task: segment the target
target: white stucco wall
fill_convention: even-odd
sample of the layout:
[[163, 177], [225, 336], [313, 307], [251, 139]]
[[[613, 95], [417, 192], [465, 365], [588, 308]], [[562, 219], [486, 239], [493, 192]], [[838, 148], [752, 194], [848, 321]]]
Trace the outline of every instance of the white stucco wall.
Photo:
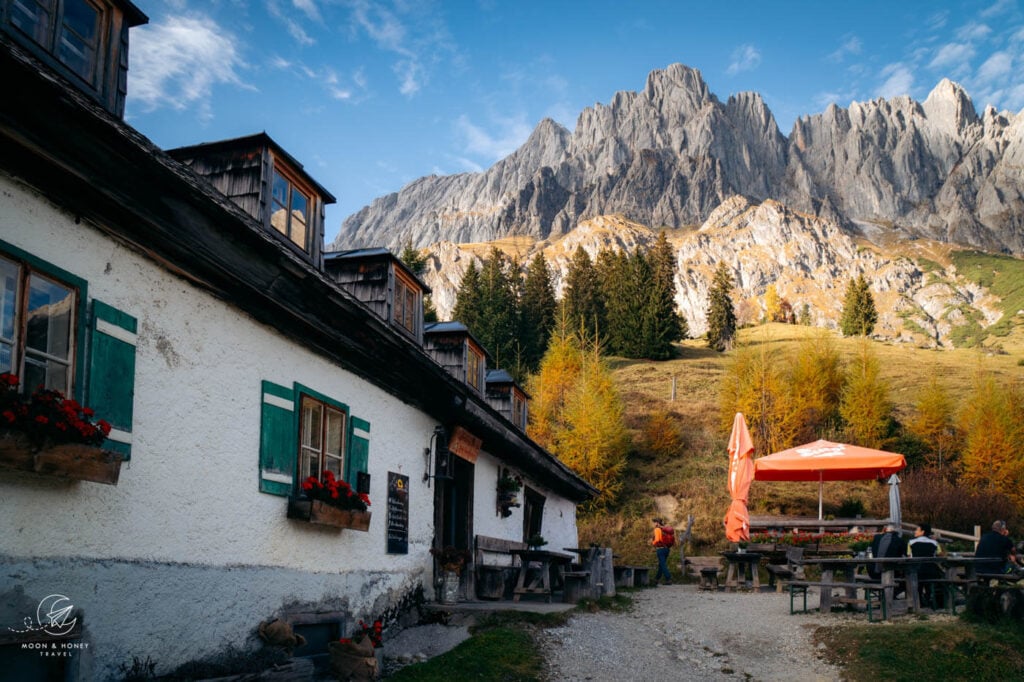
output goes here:
[[[370, 617], [421, 582], [430, 590], [432, 561], [428, 551], [433, 535], [433, 491], [422, 482], [423, 452], [436, 423], [421, 412], [303, 348], [105, 236], [39, 198], [31, 191], [0, 175], [0, 239], [88, 281], [88, 294], [138, 318], [132, 462], [124, 464], [117, 487], [83, 482], [70, 483], [13, 472], [0, 475], [0, 500], [4, 521], [0, 534], [0, 556], [27, 596], [63, 593], [86, 612], [87, 637], [93, 637], [94, 674], [153, 649], [163, 652], [161, 666], [198, 657], [231, 641], [240, 646], [258, 623], [289, 604], [331, 605], [361, 617]], [[289, 386], [296, 381], [349, 405], [352, 414], [371, 422], [369, 464], [373, 518], [369, 532], [323, 528], [286, 518], [286, 498], [258, 492], [261, 380]], [[385, 553], [386, 488], [388, 471], [409, 475], [409, 554], [392, 556]], [[148, 577], [159, 585], [170, 572], [177, 577], [177, 598], [163, 593], [164, 601], [145, 599], [148, 627], [140, 628], [128, 618]], [[233, 580], [255, 569], [262, 578], [241, 595], [234, 583], [219, 583], [229, 571]], [[138, 569], [109, 586], [99, 566]], [[218, 616], [209, 623], [194, 618], [184, 627], [188, 603]], [[116, 609], [95, 595], [121, 592], [116, 585], [125, 587]]]
[[[497, 459], [483, 452], [478, 459], [474, 471], [474, 534], [483, 535], [518, 541], [523, 541], [523, 507], [512, 507], [510, 517], [502, 517], [496, 509], [498, 470], [502, 465]], [[513, 469], [514, 473], [522, 477], [525, 485], [531, 487], [545, 497], [541, 534], [548, 543], [545, 549], [559, 551], [566, 547], [576, 547], [578, 542], [575, 505], [533, 481], [520, 471]], [[520, 504], [523, 499], [522, 490], [519, 495]]]

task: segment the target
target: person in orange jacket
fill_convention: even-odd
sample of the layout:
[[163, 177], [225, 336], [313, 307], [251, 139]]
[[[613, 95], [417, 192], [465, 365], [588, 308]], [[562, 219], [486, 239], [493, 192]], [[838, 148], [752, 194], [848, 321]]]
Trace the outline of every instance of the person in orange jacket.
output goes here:
[[653, 582], [656, 586], [661, 578], [665, 584], [671, 584], [671, 575], [668, 568], [667, 561], [672, 546], [674, 546], [674, 530], [671, 526], [665, 525], [662, 518], [653, 518], [654, 529], [652, 543], [656, 550], [656, 554], [658, 562], [658, 568]]

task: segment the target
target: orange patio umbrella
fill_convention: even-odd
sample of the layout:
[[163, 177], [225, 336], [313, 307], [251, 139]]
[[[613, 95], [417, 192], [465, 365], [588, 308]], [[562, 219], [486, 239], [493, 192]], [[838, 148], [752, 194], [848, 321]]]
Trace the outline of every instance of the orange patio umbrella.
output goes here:
[[734, 542], [749, 540], [749, 516], [747, 505], [749, 488], [754, 472], [753, 456], [754, 448], [748, 428], [742, 413], [736, 413], [728, 445], [730, 461], [727, 485], [732, 501], [724, 520], [727, 540]]
[[754, 480], [765, 481], [819, 481], [819, 519], [822, 519], [822, 495], [823, 481], [884, 479], [906, 467], [906, 460], [902, 454], [822, 440], [761, 457], [754, 461]]

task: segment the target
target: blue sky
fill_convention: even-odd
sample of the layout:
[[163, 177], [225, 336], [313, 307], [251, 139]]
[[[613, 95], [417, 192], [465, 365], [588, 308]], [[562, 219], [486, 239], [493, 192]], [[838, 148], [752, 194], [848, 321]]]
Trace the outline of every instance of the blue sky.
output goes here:
[[921, 101], [944, 76], [964, 85], [980, 113], [987, 104], [1016, 113], [1024, 108], [1024, 0], [965, 2], [858, 0], [854, 2], [757, 2], [497, 0], [134, 0], [151, 22], [132, 30], [127, 121], [164, 149], [266, 131], [339, 199], [327, 212], [327, 239], [333, 239], [343, 219], [371, 201], [421, 176], [483, 170], [521, 145], [541, 118], [550, 117], [572, 130], [583, 108], [609, 101], [617, 90], [642, 90], [648, 72], [678, 62], [700, 70], [711, 91], [722, 101], [741, 90], [761, 92], [785, 136], [798, 116], [821, 112], [827, 105], [907, 94]]

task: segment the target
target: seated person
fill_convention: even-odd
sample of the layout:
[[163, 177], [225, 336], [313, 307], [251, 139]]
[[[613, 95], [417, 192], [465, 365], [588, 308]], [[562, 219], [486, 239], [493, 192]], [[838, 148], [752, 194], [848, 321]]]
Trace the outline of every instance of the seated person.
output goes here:
[[1006, 522], [1001, 520], [995, 520], [992, 525], [991, 530], [983, 534], [977, 546], [975, 553], [975, 558], [984, 558], [992, 561], [980, 562], [975, 566], [979, 573], [1009, 573], [1011, 556], [1015, 549], [1014, 545], [1009, 536]]
[[[930, 524], [922, 523], [914, 530], [914, 538], [909, 541], [908, 546], [911, 556], [916, 557], [934, 557], [938, 555], [940, 549], [938, 543], [932, 536], [932, 530]], [[934, 604], [935, 608], [942, 608], [944, 601], [944, 591], [934, 589], [935, 586], [920, 582], [919, 589], [921, 604], [927, 603], [931, 595], [935, 596]], [[937, 564], [925, 564], [918, 569], [918, 576], [921, 581], [938, 579], [942, 577], [942, 572]]]
[[[883, 533], [876, 534], [872, 540], [871, 551], [873, 557], [880, 558], [907, 556], [907, 544], [892, 524], [887, 524]], [[883, 569], [882, 564], [868, 564], [868, 573], [872, 580], [880, 580]]]

